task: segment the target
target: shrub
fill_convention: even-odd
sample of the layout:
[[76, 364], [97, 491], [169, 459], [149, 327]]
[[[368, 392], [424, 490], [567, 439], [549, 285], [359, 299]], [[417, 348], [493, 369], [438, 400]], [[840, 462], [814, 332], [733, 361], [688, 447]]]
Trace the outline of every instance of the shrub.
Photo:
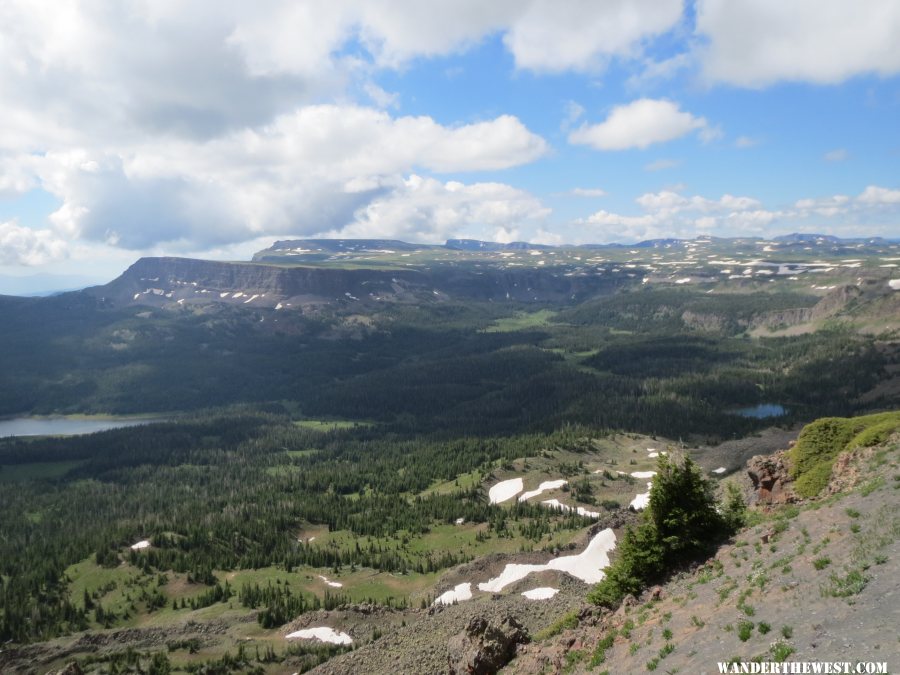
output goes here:
[[790, 452], [791, 472], [796, 481], [795, 488], [800, 496], [811, 497], [818, 495], [830, 479], [833, 462], [840, 452], [857, 447], [867, 447], [883, 442], [894, 431], [900, 428], [900, 412], [891, 412], [852, 418], [822, 418], [811, 423], [802, 430], [795, 445]]

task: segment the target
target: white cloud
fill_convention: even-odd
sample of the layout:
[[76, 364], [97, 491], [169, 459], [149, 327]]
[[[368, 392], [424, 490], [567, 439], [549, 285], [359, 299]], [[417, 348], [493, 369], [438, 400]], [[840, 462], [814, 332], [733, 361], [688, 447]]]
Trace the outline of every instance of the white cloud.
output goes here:
[[792, 207], [776, 209], [767, 208], [756, 198], [725, 194], [715, 200], [698, 195], [687, 196], [673, 190], [642, 194], [634, 200], [644, 213], [638, 215], [622, 214], [601, 210], [574, 223], [586, 229], [582, 241], [622, 241], [666, 237], [692, 237], [704, 232], [721, 236], [770, 236], [788, 231], [820, 230], [827, 222], [827, 230], [841, 236], [870, 236], [876, 234], [895, 237], [896, 223], [900, 215], [900, 190], [875, 186], [869, 186], [856, 197], [840, 194], [822, 198], [804, 198], [796, 201]]
[[674, 168], [680, 165], [682, 161], [678, 160], [668, 159], [663, 158], [652, 161], [643, 167], [647, 171], [654, 172]]
[[366, 94], [377, 107], [382, 108], [395, 108], [399, 107], [400, 94], [389, 92], [380, 87], [373, 82], [369, 81], [363, 85], [363, 89]]
[[61, 239], [53, 232], [47, 229], [35, 230], [19, 225], [15, 220], [0, 223], [0, 265], [15, 265], [34, 266], [56, 261], [65, 258], [68, 254], [68, 247], [66, 242]]
[[706, 120], [679, 109], [678, 105], [672, 101], [643, 98], [630, 103], [614, 107], [604, 122], [593, 125], [584, 124], [569, 135], [569, 143], [588, 145], [599, 150], [622, 150], [632, 148], [645, 148], [653, 144], [674, 140], [695, 131], [703, 131], [710, 128]]
[[849, 156], [848, 150], [841, 148], [826, 152], [823, 156], [823, 160], [830, 162], [841, 162], [846, 160]]
[[571, 100], [566, 102], [565, 109], [565, 115], [561, 124], [560, 127], [563, 132], [566, 132], [570, 130], [578, 120], [582, 118], [586, 112], [585, 108], [577, 102]]
[[574, 188], [569, 192], [572, 196], [592, 198], [602, 197], [606, 195], [606, 191], [600, 188]]
[[632, 89], [641, 89], [655, 85], [659, 82], [672, 79], [678, 72], [694, 66], [693, 56], [687, 51], [662, 60], [644, 59], [640, 72], [630, 77], [626, 82], [627, 86]]
[[[586, 71], [599, 69], [613, 56], [635, 57], [640, 54], [641, 42], [647, 38], [668, 31], [679, 22], [682, 12], [682, 0], [606, 0], [601, 3], [591, 0], [571, 0], [561, 3], [550, 0], [532, 0], [522, 14], [512, 22], [504, 38], [504, 43], [515, 58], [517, 67], [536, 71], [557, 72], [572, 69]], [[493, 3], [481, 3], [487, 7]]]
[[[392, 117], [385, 112], [356, 106], [306, 106], [261, 128], [243, 130], [200, 144], [188, 139], [171, 139], [165, 143], [148, 143], [105, 153], [82, 150], [47, 154], [39, 165], [38, 175], [44, 188], [62, 200], [62, 206], [50, 217], [58, 230], [70, 236], [141, 250], [163, 241], [179, 247], [217, 246], [270, 233], [297, 232], [306, 234], [338, 229], [355, 221], [355, 214], [387, 193], [395, 193], [401, 175], [420, 168], [439, 173], [502, 169], [534, 160], [546, 151], [546, 143], [511, 116], [455, 127], [444, 127], [428, 117]], [[466, 213], [476, 215], [474, 196]], [[485, 201], [500, 204], [492, 196]]]
[[900, 189], [892, 189], [876, 186], [867, 186], [863, 192], [858, 198], [859, 203], [874, 205], [881, 205], [900, 204]]
[[863, 4], [834, 0], [700, 0], [696, 3], [696, 32], [703, 42], [698, 54], [705, 74], [710, 80], [750, 87], [760, 87], [781, 81], [806, 81], [824, 84], [835, 84], [862, 73], [871, 73], [886, 77], [900, 73], [900, 51], [897, 47], [897, 37], [900, 33], [900, 4], [893, 0], [868, 0]]
[[484, 183], [464, 184], [454, 181], [444, 183], [433, 178], [412, 175], [407, 179], [399, 182], [388, 192], [376, 198], [356, 212], [353, 221], [344, 226], [325, 232], [323, 236], [344, 237], [379, 237], [431, 242], [444, 240], [465, 231], [469, 236], [500, 241], [510, 241], [521, 236], [523, 230], [538, 227], [551, 213], [539, 200], [528, 193], [500, 183]]
[[734, 146], [739, 149], [746, 149], [757, 146], [759, 144], [759, 140], [755, 138], [747, 136], [740, 136], [734, 141]]

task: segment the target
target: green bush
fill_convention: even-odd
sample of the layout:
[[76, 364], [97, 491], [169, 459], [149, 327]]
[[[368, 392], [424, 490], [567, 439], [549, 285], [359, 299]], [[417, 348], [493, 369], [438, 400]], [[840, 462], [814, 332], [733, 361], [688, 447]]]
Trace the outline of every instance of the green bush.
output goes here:
[[795, 445], [790, 452], [791, 472], [796, 481], [795, 486], [799, 495], [806, 497], [812, 497], [818, 495], [830, 479], [833, 462], [841, 452], [857, 447], [867, 447], [883, 442], [892, 433], [900, 428], [900, 412], [890, 412], [851, 418], [822, 418], [807, 425], [801, 432]]

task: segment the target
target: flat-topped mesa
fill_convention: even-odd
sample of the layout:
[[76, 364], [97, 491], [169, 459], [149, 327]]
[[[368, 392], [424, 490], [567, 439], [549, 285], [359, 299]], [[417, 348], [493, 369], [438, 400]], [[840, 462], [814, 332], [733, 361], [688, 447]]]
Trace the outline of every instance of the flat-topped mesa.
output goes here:
[[269, 248], [259, 251], [253, 255], [253, 261], [260, 262], [282, 262], [289, 261], [291, 257], [301, 256], [307, 259], [326, 258], [334, 254], [371, 252], [376, 253], [385, 253], [408, 252], [441, 248], [434, 245], [408, 243], [399, 240], [379, 239], [294, 239], [276, 241]]
[[425, 303], [472, 300], [526, 302], [568, 302], [614, 291], [621, 285], [634, 282], [630, 276], [569, 275], [551, 268], [489, 269], [411, 267], [407, 269], [350, 268], [302, 264], [287, 265], [274, 263], [209, 261], [174, 257], [150, 257], [140, 259], [110, 284], [87, 289], [87, 293], [118, 306], [133, 304], [161, 307], [194, 306], [217, 302], [248, 307], [293, 308], [316, 305], [372, 304], [390, 302]]
[[222, 262], [170, 257], [147, 257], [139, 260], [108, 285], [88, 289], [91, 294], [103, 297], [118, 304], [204, 304], [212, 302], [258, 306], [275, 307], [293, 299], [308, 303], [326, 303], [344, 300], [353, 301], [383, 293], [393, 294], [425, 285], [426, 279], [420, 272], [413, 270], [388, 271], [365, 269], [341, 269], [301, 266], [287, 267], [246, 262]]

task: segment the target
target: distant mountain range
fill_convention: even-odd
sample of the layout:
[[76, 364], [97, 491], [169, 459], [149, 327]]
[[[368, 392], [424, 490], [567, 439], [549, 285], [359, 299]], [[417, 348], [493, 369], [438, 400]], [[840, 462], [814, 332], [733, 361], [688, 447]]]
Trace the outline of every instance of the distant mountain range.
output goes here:
[[636, 243], [580, 244], [563, 244], [558, 246], [520, 241], [505, 243], [486, 241], [475, 239], [449, 239], [443, 244], [424, 244], [385, 239], [301, 239], [276, 241], [271, 247], [255, 254], [252, 259], [257, 262], [263, 262], [274, 257], [281, 259], [286, 255], [301, 255], [308, 258], [318, 255], [372, 252], [377, 253], [387, 253], [438, 250], [448, 250], [478, 252], [490, 252], [579, 248], [586, 249], [623, 248], [670, 248], [674, 246], [703, 243], [713, 243], [725, 246], [732, 244], [750, 244], [767, 241], [783, 245], [821, 245], [846, 246], [863, 244], [868, 245], [886, 244], [895, 241], [879, 237], [847, 238], [815, 233], [792, 233], [768, 239], [757, 237], [722, 237], [702, 236], [691, 239], [671, 238], [661, 238], [645, 240]]

